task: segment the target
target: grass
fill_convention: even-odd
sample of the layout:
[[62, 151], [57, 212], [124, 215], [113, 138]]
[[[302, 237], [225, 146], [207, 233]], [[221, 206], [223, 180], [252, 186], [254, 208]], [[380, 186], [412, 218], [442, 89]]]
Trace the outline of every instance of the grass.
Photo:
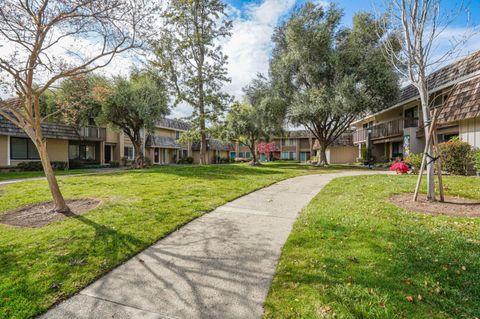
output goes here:
[[[18, 228], [0, 225], [0, 318], [29, 318], [44, 312], [55, 303], [73, 294], [109, 270], [191, 220], [237, 197], [283, 179], [312, 172], [317, 173], [324, 170], [292, 163], [280, 162], [259, 167], [253, 167], [244, 164], [209, 166], [160, 167], [146, 170], [84, 176], [59, 177], [59, 183], [66, 198], [100, 198], [104, 203], [101, 207], [77, 218], [72, 218], [37, 229]], [[51, 200], [45, 179], [13, 184], [0, 188], [0, 214], [27, 204]], [[328, 171], [336, 171], [336, 167], [329, 167]]]
[[[23, 171], [21, 172], [0, 172], [0, 181], [5, 181], [19, 179], [39, 177], [43, 177], [45, 172], [41, 171]], [[61, 171], [57, 171], [56, 170], [55, 175], [59, 176], [66, 175], [76, 175], [80, 174], [91, 173], [92, 171], [93, 170], [81, 169], [76, 169], [74, 170]]]
[[[413, 192], [416, 178], [408, 176], [364, 176], [337, 179], [325, 187], [301, 214], [284, 248], [266, 304], [264, 318], [474, 318], [480, 315], [480, 219], [428, 215], [405, 211], [387, 202], [387, 198], [396, 193]], [[449, 195], [457, 195], [480, 200], [480, 179], [473, 177], [445, 177]]]

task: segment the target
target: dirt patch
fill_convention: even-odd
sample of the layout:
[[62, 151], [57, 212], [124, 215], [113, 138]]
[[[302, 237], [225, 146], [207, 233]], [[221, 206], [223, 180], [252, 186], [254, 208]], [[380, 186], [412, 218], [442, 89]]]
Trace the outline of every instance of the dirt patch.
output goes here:
[[101, 201], [97, 199], [80, 199], [76, 200], [68, 200], [66, 204], [70, 207], [71, 212], [67, 214], [53, 212], [54, 204], [50, 202], [29, 205], [0, 215], [0, 223], [6, 225], [30, 228], [38, 228], [60, 220], [81, 215], [89, 211], [94, 209], [100, 205]]
[[460, 217], [480, 217], [480, 201], [473, 200], [457, 197], [445, 197], [445, 202], [428, 202], [425, 197], [420, 195], [417, 202], [412, 202], [413, 194], [401, 194], [393, 196], [388, 201], [400, 207], [410, 211], [426, 213], [436, 215], [444, 215]]

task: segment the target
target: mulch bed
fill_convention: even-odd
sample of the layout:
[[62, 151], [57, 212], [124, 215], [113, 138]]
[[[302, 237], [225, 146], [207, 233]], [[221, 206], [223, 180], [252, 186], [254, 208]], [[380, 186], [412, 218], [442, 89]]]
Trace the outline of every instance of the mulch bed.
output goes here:
[[29, 228], [39, 228], [54, 222], [63, 220], [64, 219], [81, 215], [90, 211], [96, 208], [100, 205], [101, 201], [97, 199], [80, 199], [76, 200], [68, 200], [67, 204], [71, 210], [71, 212], [67, 214], [59, 213], [53, 211], [54, 206], [53, 202], [49, 202], [29, 205], [17, 209], [0, 215], [0, 224]]
[[389, 201], [394, 204], [409, 211], [426, 213], [434, 215], [444, 215], [460, 217], [480, 217], [480, 201], [473, 200], [457, 197], [445, 197], [445, 202], [428, 202], [425, 195], [420, 194], [417, 202], [412, 202], [413, 194], [406, 193], [408, 194], [402, 194], [396, 195], [390, 198]]

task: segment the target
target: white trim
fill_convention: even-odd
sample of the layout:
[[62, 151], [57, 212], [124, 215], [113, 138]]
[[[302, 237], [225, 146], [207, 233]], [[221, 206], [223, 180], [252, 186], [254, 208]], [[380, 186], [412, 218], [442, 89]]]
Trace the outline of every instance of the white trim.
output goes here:
[[11, 158], [10, 150], [11, 146], [10, 135], [8, 135], [7, 138], [7, 166], [10, 166], [11, 164], [11, 160], [10, 156]]

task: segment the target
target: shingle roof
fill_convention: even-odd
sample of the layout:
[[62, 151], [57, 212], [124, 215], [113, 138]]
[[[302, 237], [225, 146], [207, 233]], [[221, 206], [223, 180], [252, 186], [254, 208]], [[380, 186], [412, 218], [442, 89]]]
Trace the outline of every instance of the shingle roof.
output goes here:
[[177, 142], [174, 138], [161, 136], [155, 136], [149, 135], [147, 138], [146, 143], [146, 147], [170, 148], [179, 149], [183, 147], [179, 144]]
[[438, 123], [444, 123], [467, 119], [471, 118], [480, 117], [480, 76], [470, 79], [455, 86], [445, 102], [438, 117]]
[[[62, 124], [52, 123], [42, 123], [42, 133], [45, 138], [59, 139], [78, 140], [88, 139], [91, 140], [96, 138], [86, 138], [81, 135], [79, 131], [74, 127]], [[0, 134], [12, 136], [17, 137], [27, 137], [23, 130], [18, 127], [0, 115]], [[98, 138], [98, 140], [102, 140], [102, 138]]]
[[[432, 73], [428, 77], [428, 86], [430, 90], [434, 90], [440, 87], [456, 80], [459, 80], [473, 73], [480, 71], [480, 50], [470, 55], [444, 67]], [[401, 90], [401, 96], [398, 103], [404, 102], [418, 96], [418, 91], [413, 85], [409, 85]]]
[[168, 128], [178, 130], [187, 131], [191, 129], [191, 125], [189, 123], [176, 119], [172, 119], [164, 118], [156, 123], [156, 126], [160, 128]]
[[[232, 144], [223, 142], [219, 140], [211, 138], [207, 140], [207, 150], [226, 151], [232, 150], [234, 149]], [[200, 149], [200, 142], [194, 142], [192, 145], [192, 150], [195, 151], [199, 151]]]

